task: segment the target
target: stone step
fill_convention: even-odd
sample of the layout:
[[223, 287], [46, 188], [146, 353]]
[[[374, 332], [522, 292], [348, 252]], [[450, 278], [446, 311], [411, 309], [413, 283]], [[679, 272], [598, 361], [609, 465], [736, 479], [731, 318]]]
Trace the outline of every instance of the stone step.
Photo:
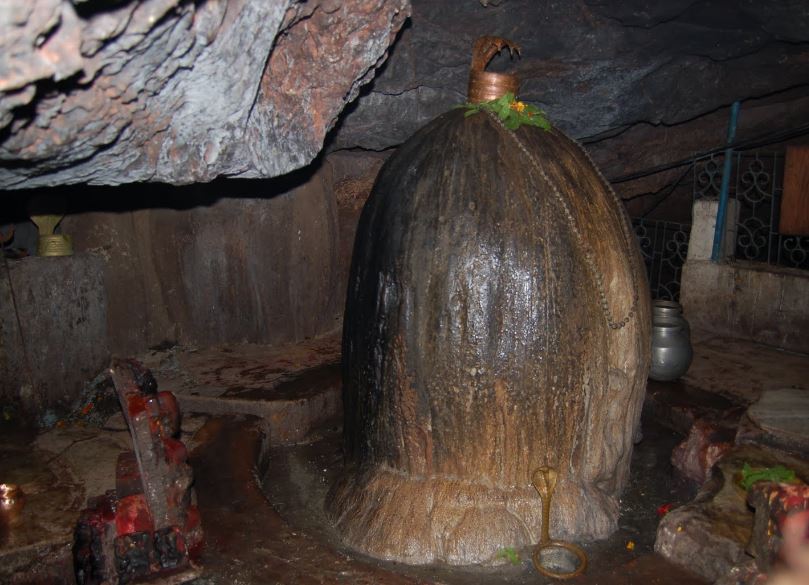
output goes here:
[[809, 390], [789, 388], [764, 391], [759, 400], [749, 408], [739, 427], [736, 439], [736, 443], [758, 443], [781, 449], [809, 461]]
[[220, 346], [202, 349], [175, 346], [161, 351], [154, 351], [141, 359], [152, 371], [160, 387], [174, 392], [183, 411], [218, 415], [241, 414], [258, 416], [265, 419], [271, 444], [292, 444], [303, 441], [319, 427], [333, 421], [338, 425], [342, 409], [341, 396], [340, 335], [333, 335], [277, 346], [248, 344]]

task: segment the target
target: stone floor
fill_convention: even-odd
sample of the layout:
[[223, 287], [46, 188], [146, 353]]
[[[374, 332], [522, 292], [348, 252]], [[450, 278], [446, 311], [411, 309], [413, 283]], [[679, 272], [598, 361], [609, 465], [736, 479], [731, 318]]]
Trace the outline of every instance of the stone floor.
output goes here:
[[734, 402], [747, 405], [758, 399], [763, 391], [781, 388], [800, 388], [809, 391], [809, 357], [803, 354], [794, 353], [747, 341], [714, 336], [694, 330], [692, 335], [694, 344], [694, 361], [682, 381], [706, 392], [727, 398]]
[[[588, 557], [588, 577], [571, 582], [626, 583], [620, 568], [627, 564], [637, 565], [639, 560], [652, 555], [658, 519], [657, 509], [664, 504], [680, 505], [690, 500], [695, 492], [694, 486], [676, 477], [669, 461], [669, 453], [680, 437], [650, 420], [644, 427], [644, 439], [635, 449], [629, 486], [622, 499], [619, 530], [604, 542], [582, 543]], [[292, 525], [326, 545], [356, 558], [363, 558], [342, 548], [337, 535], [331, 528], [323, 513], [323, 504], [329, 484], [342, 467], [339, 434], [326, 432], [321, 437], [308, 444], [274, 447], [268, 453], [262, 487], [272, 506]], [[554, 582], [538, 576], [531, 564], [531, 549], [516, 551], [518, 557], [514, 562], [491, 568], [423, 567], [408, 567], [398, 564], [366, 560], [387, 570], [407, 576], [419, 582], [439, 583], [445, 585], [464, 585], [470, 583], [486, 585], [524, 585]], [[669, 575], [657, 577], [660, 583], [697, 584], [701, 581], [656, 557], [657, 567], [652, 573]], [[655, 564], [646, 559], [635, 570], [650, 568]], [[606, 581], [609, 574], [615, 574], [616, 581]], [[639, 582], [655, 582], [648, 579]]]
[[[207, 543], [203, 554], [204, 572], [197, 585], [278, 583], [441, 584], [479, 583], [485, 585], [543, 583], [530, 564], [528, 551], [519, 551], [518, 563], [489, 569], [465, 570], [436, 567], [415, 569], [370, 559], [342, 548], [322, 516], [322, 500], [330, 478], [339, 468], [339, 338], [333, 336], [285, 347], [237, 346], [200, 349], [175, 347], [151, 352], [142, 359], [155, 373], [161, 388], [177, 392], [184, 414], [182, 439], [189, 445]], [[619, 532], [606, 542], [584, 545], [591, 560], [587, 574], [573, 582], [587, 584], [637, 583], [695, 585], [708, 582], [673, 565], [653, 552], [659, 505], [682, 504], [692, 497], [697, 487], [673, 472], [669, 454], [694, 420], [708, 413], [741, 410], [770, 388], [801, 387], [809, 380], [809, 358], [758, 346], [714, 338], [703, 338], [696, 344], [694, 366], [682, 382], [651, 385], [644, 416], [644, 437], [633, 457], [631, 486], [623, 498]], [[0, 583], [70, 583], [70, 544], [74, 520], [88, 497], [113, 487], [115, 456], [130, 443], [121, 415], [112, 415], [100, 427], [76, 421], [36, 434], [0, 425], [0, 482], [18, 482], [26, 495], [21, 516], [0, 521]]]

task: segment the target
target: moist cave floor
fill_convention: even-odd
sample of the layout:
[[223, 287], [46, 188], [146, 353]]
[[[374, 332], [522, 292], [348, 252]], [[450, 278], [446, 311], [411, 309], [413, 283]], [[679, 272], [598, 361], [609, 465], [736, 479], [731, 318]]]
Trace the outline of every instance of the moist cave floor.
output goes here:
[[[348, 583], [356, 585], [443, 584], [532, 584], [553, 582], [533, 570], [530, 549], [517, 551], [517, 562], [491, 567], [410, 566], [372, 559], [344, 546], [326, 518], [323, 504], [329, 487], [342, 466], [338, 334], [287, 346], [235, 346], [157, 349], [140, 358], [153, 370], [161, 389], [175, 391], [183, 411], [183, 440], [189, 448], [205, 536], [201, 575], [195, 585]], [[653, 553], [660, 507], [669, 503], [675, 508], [692, 500], [698, 488], [671, 466], [671, 453], [698, 416], [708, 413], [728, 413], [753, 401], [763, 390], [793, 386], [809, 377], [809, 358], [743, 346], [746, 369], [731, 367], [742, 352], [730, 344], [716, 342], [696, 346], [693, 370], [679, 383], [649, 383], [643, 417], [643, 438], [634, 448], [629, 485], [622, 497], [618, 531], [605, 541], [581, 544], [589, 557], [587, 574], [569, 582], [579, 584], [698, 585], [706, 582]], [[28, 577], [13, 583], [73, 583], [70, 554], [73, 525], [86, 499], [113, 487], [117, 453], [129, 447], [130, 437], [120, 412], [102, 415], [97, 406], [88, 416], [33, 435], [0, 434], [0, 481], [19, 482], [28, 498], [19, 524], [10, 527], [0, 522], [0, 583], [6, 568]], [[704, 391], [706, 375], [716, 383]]]
[[[292, 528], [307, 533], [327, 547], [390, 572], [408, 576], [419, 582], [455, 585], [474, 583], [491, 585], [552, 583], [556, 581], [539, 576], [531, 564], [531, 548], [517, 551], [519, 560], [494, 567], [454, 567], [445, 565], [413, 566], [373, 559], [343, 547], [337, 533], [332, 528], [324, 512], [324, 502], [330, 485], [342, 468], [342, 459], [339, 428], [325, 428], [317, 440], [305, 445], [275, 447], [269, 451], [261, 479], [262, 488], [272, 506]], [[683, 437], [651, 420], [643, 423], [643, 439], [634, 449], [629, 485], [621, 500], [621, 513], [618, 530], [607, 540], [581, 544], [588, 556], [588, 572], [571, 583], [704, 583], [700, 579], [685, 572], [652, 553], [658, 521], [658, 507], [667, 504], [680, 505], [692, 499], [696, 492], [696, 486], [679, 476], [670, 464], [671, 451]], [[637, 573], [636, 580], [628, 581], [633, 571]]]

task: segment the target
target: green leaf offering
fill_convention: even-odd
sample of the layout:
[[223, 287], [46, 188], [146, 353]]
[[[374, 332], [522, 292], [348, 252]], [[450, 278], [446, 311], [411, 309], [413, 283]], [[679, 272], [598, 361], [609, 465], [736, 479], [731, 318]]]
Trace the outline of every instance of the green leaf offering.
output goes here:
[[514, 565], [520, 564], [519, 556], [515, 549], [511, 547], [506, 547], [498, 551], [497, 558], [504, 558]]
[[516, 100], [514, 94], [510, 92], [492, 101], [472, 104], [468, 103], [457, 106], [466, 109], [465, 118], [483, 111], [488, 111], [496, 114], [509, 130], [515, 130], [524, 124], [539, 127], [547, 131], [552, 128], [546, 116], [545, 112], [532, 105]]
[[796, 475], [794, 471], [781, 465], [765, 468], [753, 468], [747, 463], [745, 463], [742, 470], [742, 476], [740, 484], [745, 490], [749, 490], [754, 483], [760, 481], [770, 481], [782, 483], [788, 483], [796, 480]]

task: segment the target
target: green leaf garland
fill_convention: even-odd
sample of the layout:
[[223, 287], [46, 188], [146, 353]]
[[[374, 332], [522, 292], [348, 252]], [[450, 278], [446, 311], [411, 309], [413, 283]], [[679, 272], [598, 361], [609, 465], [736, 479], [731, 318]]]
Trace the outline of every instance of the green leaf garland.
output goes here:
[[512, 547], [507, 547], [499, 550], [497, 554], [497, 558], [503, 558], [509, 561], [513, 565], [520, 565], [520, 560], [519, 555], [516, 550]]
[[781, 465], [765, 468], [755, 468], [746, 463], [744, 463], [741, 475], [741, 485], [745, 490], [749, 490], [753, 483], [760, 481], [769, 481], [785, 483], [795, 482], [796, 476], [794, 471]]
[[536, 126], [547, 131], [551, 130], [551, 125], [546, 116], [545, 112], [535, 106], [516, 100], [514, 94], [510, 92], [492, 101], [472, 104], [468, 103], [457, 106], [466, 109], [465, 118], [483, 111], [489, 111], [497, 115], [508, 129], [515, 130], [522, 125]]

